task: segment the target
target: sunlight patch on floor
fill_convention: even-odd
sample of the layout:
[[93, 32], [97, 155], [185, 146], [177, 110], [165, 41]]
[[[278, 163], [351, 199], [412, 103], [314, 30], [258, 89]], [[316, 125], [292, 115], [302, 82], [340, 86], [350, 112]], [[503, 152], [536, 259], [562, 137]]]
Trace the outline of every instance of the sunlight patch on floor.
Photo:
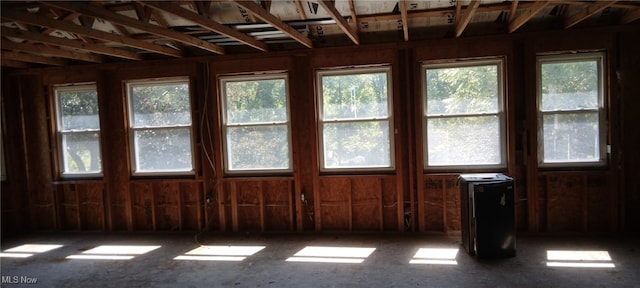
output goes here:
[[253, 255], [264, 249], [266, 246], [235, 246], [213, 245], [204, 245], [189, 251], [183, 255], [175, 257], [174, 260], [188, 260], [211, 261], [242, 261], [248, 257]]
[[102, 245], [85, 251], [80, 254], [67, 256], [66, 259], [81, 259], [88, 260], [92, 259], [97, 260], [128, 260], [133, 259], [136, 255], [140, 255], [148, 253], [161, 247], [162, 246], [140, 245]]
[[547, 250], [547, 267], [565, 267], [588, 268], [615, 268], [615, 264], [613, 263], [608, 251], [591, 251], [569, 250]]
[[0, 252], [0, 257], [11, 258], [26, 258], [34, 255], [35, 254], [44, 253], [58, 248], [63, 247], [63, 245], [53, 244], [25, 244], [10, 249], [4, 250], [1, 254]]
[[334, 247], [312, 246], [307, 246], [291, 257], [285, 260], [289, 262], [305, 262], [328, 263], [356, 263], [354, 264], [362, 263], [369, 255], [375, 251], [375, 248], [355, 247]]
[[447, 265], [457, 265], [456, 257], [458, 252], [458, 248], [419, 248], [418, 250], [409, 263], [412, 264], [424, 264]]

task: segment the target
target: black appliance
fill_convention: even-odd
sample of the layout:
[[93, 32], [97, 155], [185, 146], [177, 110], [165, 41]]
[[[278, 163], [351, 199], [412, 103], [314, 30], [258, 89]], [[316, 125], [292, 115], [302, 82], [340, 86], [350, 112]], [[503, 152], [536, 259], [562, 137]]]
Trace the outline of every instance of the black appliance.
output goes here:
[[460, 189], [462, 244], [465, 249], [470, 255], [474, 255], [479, 258], [512, 257], [516, 255], [516, 244], [514, 198], [514, 183], [512, 178], [502, 174], [480, 173], [482, 174], [462, 174], [459, 178]]

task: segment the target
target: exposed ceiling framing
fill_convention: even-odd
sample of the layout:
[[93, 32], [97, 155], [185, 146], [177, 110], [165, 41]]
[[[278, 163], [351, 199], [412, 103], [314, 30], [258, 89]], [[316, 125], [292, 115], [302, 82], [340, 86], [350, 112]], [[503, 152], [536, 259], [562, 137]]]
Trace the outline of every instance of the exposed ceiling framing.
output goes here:
[[47, 1], [2, 1], [1, 66], [20, 68], [76, 65], [86, 63], [104, 63], [201, 56], [302, 49], [337, 46], [350, 46], [389, 41], [402, 41], [501, 34], [528, 31], [542, 31], [618, 25], [638, 25], [640, 17], [640, 1], [556, 1], [446, 0], [423, 1], [413, 0], [295, 0], [291, 1], [275, 0], [135, 1], [83, 1], [69, 2]]

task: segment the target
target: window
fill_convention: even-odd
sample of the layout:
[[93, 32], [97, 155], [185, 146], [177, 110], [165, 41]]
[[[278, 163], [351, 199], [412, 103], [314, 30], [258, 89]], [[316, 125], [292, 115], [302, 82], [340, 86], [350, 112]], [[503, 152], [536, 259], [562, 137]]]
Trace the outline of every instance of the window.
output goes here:
[[320, 116], [319, 126], [321, 154], [321, 170], [357, 169], [370, 170], [394, 169], [392, 132], [392, 128], [390, 67], [374, 67], [372, 68], [361, 68], [319, 71], [318, 76], [318, 88]]
[[539, 90], [538, 88], [539, 154], [539, 166], [561, 166], [600, 165], [605, 164], [606, 142], [602, 120], [604, 111], [603, 66], [604, 55], [600, 53], [587, 53], [582, 54], [539, 56], [537, 63]]
[[101, 176], [102, 171], [101, 160], [99, 108], [96, 86], [92, 84], [80, 85], [58, 86], [54, 87], [57, 125], [57, 133], [59, 160], [59, 167], [62, 177], [92, 177]]
[[423, 66], [424, 96], [424, 130], [425, 168], [497, 168], [506, 166], [505, 153], [505, 119], [503, 109], [503, 60], [464, 61], [452, 63], [430, 64]]
[[244, 172], [261, 173], [287, 172], [292, 170], [292, 166], [290, 146], [288, 99], [288, 82], [286, 74], [278, 73], [279, 74], [224, 77], [220, 78], [223, 109], [223, 126], [225, 154], [225, 168], [228, 173], [239, 173]]
[[192, 127], [189, 80], [185, 78], [178, 79], [168, 79], [137, 81], [132, 81], [127, 83], [129, 111], [130, 138], [132, 150], [133, 175], [184, 174], [193, 174], [193, 153], [191, 133]]

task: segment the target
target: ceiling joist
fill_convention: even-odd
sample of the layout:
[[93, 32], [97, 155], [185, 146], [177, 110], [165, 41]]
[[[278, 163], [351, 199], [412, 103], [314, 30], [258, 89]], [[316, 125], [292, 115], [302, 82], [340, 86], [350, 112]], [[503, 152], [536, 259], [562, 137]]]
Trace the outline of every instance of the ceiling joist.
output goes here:
[[516, 12], [518, 8], [519, 1], [517, 0], [512, 0], [511, 6], [509, 11], [509, 15], [508, 22], [510, 23], [514, 20], [516, 13]]
[[354, 30], [339, 12], [335, 7], [333, 2], [326, 0], [320, 0], [319, 3], [331, 17], [341, 29], [354, 43], [354, 44], [359, 45], [360, 41], [358, 35]]
[[8, 40], [2, 39], [1, 44], [2, 48], [16, 51], [20, 51], [29, 52], [41, 55], [79, 60], [89, 62], [99, 63], [103, 63], [104, 59], [98, 55], [88, 53], [84, 53], [53, 47], [42, 45], [38, 45], [26, 43], [19, 43]]
[[528, 10], [521, 14], [516, 18], [509, 22], [508, 28], [508, 32], [511, 33], [513, 32], [523, 25], [548, 5], [552, 1], [540, 1], [534, 3]]
[[589, 17], [605, 9], [606, 8], [611, 6], [617, 2], [615, 1], [598, 1], [589, 5], [583, 9], [568, 18], [564, 22], [564, 28], [567, 29], [575, 25]]
[[463, 14], [460, 18], [461, 19], [456, 18], [456, 24], [455, 33], [456, 37], [459, 37], [462, 33], [472, 18], [476, 11], [480, 3], [480, 0], [472, 0], [470, 4], [462, 11], [459, 12]]
[[233, 39], [262, 51], [268, 51], [267, 45], [263, 42], [257, 40], [247, 35], [229, 27], [218, 23], [194, 12], [169, 2], [155, 1], [144, 2], [145, 5], [170, 13], [193, 22], [210, 31], [221, 34]]
[[15, 68], [29, 68], [32, 66], [27, 62], [19, 61], [8, 59], [2, 57], [1, 59], [0, 57], [0, 65], [3, 66]]
[[401, 14], [401, 19], [403, 26], [403, 31], [404, 41], [408, 41], [409, 39], [408, 28], [408, 24], [407, 9], [406, 0], [399, 0], [399, 7]]
[[638, 10], [629, 11], [623, 15], [620, 22], [622, 23], [620, 24], [628, 24], [639, 19], [640, 19], [640, 9], [636, 9]]
[[57, 37], [49, 36], [8, 27], [2, 26], [1, 31], [2, 35], [16, 38], [26, 40], [60, 46], [82, 50], [95, 53], [117, 57], [132, 60], [143, 60], [142, 56], [137, 53], [115, 48], [109, 47], [103, 45], [86, 43], [79, 41]]
[[99, 18], [122, 25], [144, 31], [152, 34], [199, 48], [219, 54], [224, 54], [224, 49], [221, 47], [194, 37], [168, 29], [157, 26], [144, 23], [136, 19], [110, 11], [102, 7], [81, 2], [42, 2], [43, 4], [62, 9], [88, 15]]
[[64, 31], [83, 36], [99, 39], [103, 41], [112, 42], [122, 44], [130, 47], [174, 57], [182, 57], [182, 52], [168, 47], [156, 45], [151, 43], [130, 38], [111, 33], [101, 31], [80, 26], [67, 21], [60, 21], [45, 17], [39, 17], [28, 12], [14, 11], [8, 11], [2, 10], [2, 17], [8, 19], [48, 28], [50, 29]]
[[349, 0], [350, 16], [351, 14], [350, 25], [352, 26], [356, 33], [359, 33], [359, 28], [357, 24], [357, 13], [355, 9], [355, 7], [354, 0]]
[[250, 1], [238, 1], [236, 0], [235, 3], [250, 12], [256, 17], [265, 22], [271, 25], [275, 28], [281, 31], [305, 46], [309, 48], [313, 48], [313, 45], [311, 39], [303, 35], [293, 28], [278, 18], [262, 8], [262, 7], [254, 2]]
[[300, 17], [300, 19], [305, 20], [307, 19], [306, 13], [304, 11], [304, 7], [302, 5], [301, 0], [295, 0], [296, 8], [297, 11]]
[[[450, 33], [444, 33], [441, 37], [485, 35], [506, 32], [511, 33], [517, 30], [568, 29], [578, 26], [593, 27], [620, 24], [636, 25], [640, 19], [640, 4], [636, 1], [590, 1], [553, 0], [549, 1], [513, 0], [498, 1], [476, 0], [439, 1], [426, 5], [411, 0], [385, 0], [385, 5], [366, 0], [296, 0], [284, 1], [262, 0], [199, 0], [177, 1], [138, 0], [116, 1], [78, 1], [21, 0], [17, 1], [2, 1], [2, 50], [8, 58], [2, 58], [2, 66], [27, 68], [48, 65], [73, 65], [84, 62], [101, 63], [207, 55], [201, 52], [223, 54], [228, 50], [231, 54], [248, 52], [252, 48], [261, 51], [298, 49], [299, 45], [313, 48], [316, 40], [323, 47], [342, 45], [344, 34], [358, 46], [364, 36], [372, 42], [385, 41], [400, 36], [406, 41], [432, 37], [430, 31], [453, 28]], [[412, 29], [425, 32], [409, 36]], [[190, 53], [192, 47], [204, 50]], [[397, 6], [391, 11], [387, 8], [393, 4]]]
[[16, 61], [29, 62], [51, 65], [56, 66], [64, 66], [66, 63], [66, 61], [62, 59], [35, 55], [8, 51], [2, 51], [0, 57], [7, 59]]
[[349, 24], [335, 7], [335, 2], [330, 0], [320, 0], [319, 3], [347, 36], [355, 43], [353, 44], [359, 45], [359, 37], [357, 31], [353, 26]]

